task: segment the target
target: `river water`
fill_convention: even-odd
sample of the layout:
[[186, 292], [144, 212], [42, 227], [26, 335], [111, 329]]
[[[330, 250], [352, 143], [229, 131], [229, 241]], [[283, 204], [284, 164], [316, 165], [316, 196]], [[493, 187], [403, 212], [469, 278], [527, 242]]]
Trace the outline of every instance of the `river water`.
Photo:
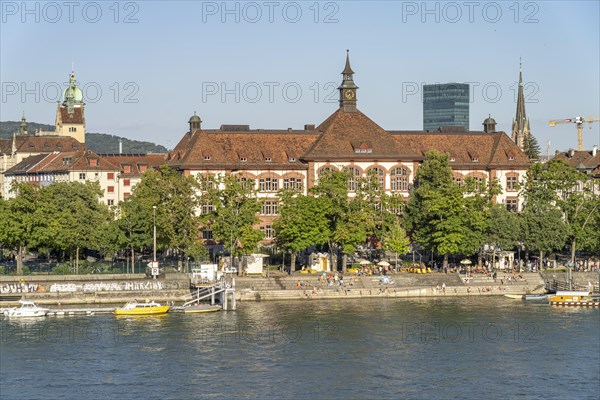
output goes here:
[[337, 301], [238, 303], [238, 311], [203, 314], [172, 313], [163, 316], [117, 317], [110, 315], [52, 317], [36, 320], [1, 320], [0, 399], [223, 399], [242, 398], [265, 399], [559, 399], [600, 399], [600, 309], [564, 308], [503, 298], [477, 297], [435, 299], [364, 299]]

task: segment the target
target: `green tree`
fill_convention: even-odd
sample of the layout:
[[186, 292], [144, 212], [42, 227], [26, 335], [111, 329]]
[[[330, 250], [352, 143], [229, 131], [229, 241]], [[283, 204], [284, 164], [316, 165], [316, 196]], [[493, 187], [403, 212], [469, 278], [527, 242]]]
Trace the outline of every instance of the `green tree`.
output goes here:
[[562, 159], [553, 159], [544, 164], [538, 163], [533, 164], [528, 172], [525, 187], [523, 191], [526, 207], [534, 210], [558, 209], [566, 231], [566, 240], [571, 249], [571, 261], [575, 263], [575, 256], [578, 246], [588, 248], [594, 244], [589, 242], [594, 240], [596, 231], [594, 225], [600, 211], [599, 195], [595, 192], [593, 179], [570, 166]]
[[278, 210], [280, 215], [274, 222], [273, 227], [277, 233], [276, 238], [278, 245], [291, 254], [291, 267], [290, 272], [295, 271], [295, 264], [297, 253], [306, 249], [312, 246], [319, 245], [326, 243], [330, 239], [329, 223], [324, 209], [319, 206], [317, 197], [305, 196], [297, 192], [284, 190], [280, 192], [279, 197], [280, 201]]
[[[351, 171], [325, 171], [319, 178], [318, 184], [311, 188], [310, 193], [316, 197], [319, 205], [325, 212], [331, 234], [329, 238], [330, 261], [333, 267], [333, 253], [337, 258], [337, 264], [341, 264], [342, 271], [346, 272], [346, 265], [347, 255], [356, 252], [358, 245], [366, 243], [368, 236], [374, 234], [377, 224], [381, 221], [379, 200], [381, 195], [381, 188], [374, 174], [364, 178], [351, 175]], [[349, 196], [350, 189], [354, 190], [354, 197]]]
[[16, 253], [17, 269], [17, 274], [23, 275], [23, 257], [25, 249], [37, 243], [36, 233], [39, 232], [38, 227], [43, 224], [43, 220], [39, 220], [39, 214], [35, 213], [40, 200], [40, 188], [26, 183], [21, 183], [13, 185], [11, 189], [16, 195], [16, 197], [0, 202], [0, 244], [4, 247]]
[[413, 240], [426, 250], [435, 251], [444, 257], [443, 268], [447, 267], [449, 254], [472, 254], [483, 244], [483, 235], [489, 222], [487, 215], [491, 202], [491, 198], [498, 190], [497, 182], [493, 182], [488, 185], [485, 181], [467, 180], [463, 188], [455, 184], [452, 179], [452, 173], [447, 154], [432, 150], [426, 154], [426, 159], [422, 165], [417, 171], [414, 190], [408, 203], [406, 221], [411, 233]]
[[256, 195], [255, 182], [232, 174], [216, 178], [208, 178], [201, 182], [203, 191], [200, 200], [206, 211], [202, 216], [202, 222], [212, 230], [214, 238], [223, 243], [232, 255], [239, 256], [250, 253], [256, 249], [258, 243], [264, 236], [262, 232], [253, 227], [260, 222], [257, 215], [260, 210], [261, 204]]
[[529, 159], [539, 159], [541, 151], [539, 144], [535, 136], [531, 134], [527, 134], [524, 138], [523, 145], [523, 152], [527, 155]]
[[504, 205], [496, 204], [490, 208], [489, 217], [489, 223], [488, 228], [485, 234], [485, 242], [492, 247], [493, 254], [492, 257], [493, 261], [492, 265], [495, 265], [496, 255], [496, 249], [499, 248], [505, 251], [512, 249], [518, 245], [519, 238], [521, 237], [519, 218], [515, 212], [508, 211]]
[[183, 271], [183, 260], [188, 257], [200, 258], [206, 255], [206, 248], [201, 244], [199, 230], [200, 220], [196, 213], [198, 202], [196, 195], [198, 183], [193, 177], [185, 176], [177, 171], [165, 165], [156, 170], [148, 170], [134, 189], [131, 196], [130, 210], [125, 209], [129, 218], [126, 229], [129, 233], [130, 243], [141, 246], [148, 245], [148, 236], [144, 231], [153, 236], [152, 229], [154, 222], [154, 213], [156, 214], [157, 244], [159, 248], [175, 250], [178, 257], [178, 269]]
[[398, 218], [393, 225], [386, 225], [386, 229], [384, 230], [382, 238], [382, 248], [387, 251], [391, 251], [396, 253], [396, 266], [398, 263], [398, 254], [405, 254], [409, 251], [410, 247], [410, 240], [407, 235], [405, 230], [402, 227]]
[[[43, 201], [38, 211], [43, 210], [44, 214], [48, 216], [44, 229], [47, 236], [45, 240], [53, 247], [67, 252], [71, 260], [75, 257], [75, 272], [79, 273], [79, 261], [81, 249], [100, 249], [99, 237], [96, 233], [99, 227], [108, 223], [109, 217], [108, 207], [99, 201], [103, 193], [98, 182], [57, 182], [42, 189]], [[37, 238], [44, 237], [40, 233]]]

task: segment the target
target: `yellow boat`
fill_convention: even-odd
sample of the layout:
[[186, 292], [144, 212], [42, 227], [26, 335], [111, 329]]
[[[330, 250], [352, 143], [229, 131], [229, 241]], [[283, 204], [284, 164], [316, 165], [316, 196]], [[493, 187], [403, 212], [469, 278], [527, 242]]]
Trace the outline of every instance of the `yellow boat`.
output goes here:
[[144, 303], [138, 303], [137, 301], [133, 301], [126, 304], [123, 307], [114, 309], [114, 315], [148, 315], [165, 314], [170, 310], [170, 306], [166, 305], [166, 306], [161, 305], [153, 301]]
[[600, 307], [600, 300], [596, 297], [592, 296], [592, 292], [580, 291], [557, 291], [557, 293], [549, 298], [549, 302], [551, 305], [568, 306], [575, 306], [596, 307]]

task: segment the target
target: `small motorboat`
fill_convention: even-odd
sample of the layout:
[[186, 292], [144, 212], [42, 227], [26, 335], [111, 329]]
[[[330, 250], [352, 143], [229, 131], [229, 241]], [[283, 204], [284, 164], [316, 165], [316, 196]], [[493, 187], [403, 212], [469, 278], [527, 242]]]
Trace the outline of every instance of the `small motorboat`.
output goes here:
[[221, 306], [215, 305], [203, 304], [200, 304], [191, 306], [185, 307], [183, 307], [184, 314], [185, 313], [201, 313], [216, 312], [221, 311]]
[[524, 299], [522, 298], [526, 295], [520, 294], [505, 294], [504, 296], [511, 299]]
[[523, 300], [532, 301], [547, 301], [548, 299], [548, 295], [546, 294], [538, 294], [534, 295], [523, 295]]
[[42, 317], [47, 315], [50, 310], [45, 308], [38, 307], [34, 302], [25, 300], [18, 300], [22, 307], [14, 307], [4, 310], [4, 315], [8, 317]]
[[114, 315], [148, 315], [165, 314], [170, 310], [170, 306], [166, 305], [164, 306], [160, 304], [153, 301], [152, 302], [140, 303], [134, 300], [134, 301], [129, 302], [122, 307], [114, 310]]

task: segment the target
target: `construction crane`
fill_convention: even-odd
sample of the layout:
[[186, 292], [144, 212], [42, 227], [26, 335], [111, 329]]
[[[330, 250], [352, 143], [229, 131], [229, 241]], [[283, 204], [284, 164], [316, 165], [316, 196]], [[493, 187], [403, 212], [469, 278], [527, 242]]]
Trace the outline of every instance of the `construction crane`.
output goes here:
[[573, 123], [577, 125], [578, 152], [583, 150], [583, 123], [590, 123], [590, 129], [593, 122], [600, 122], [600, 117], [584, 116], [586, 117], [578, 117], [560, 120], [553, 120], [549, 121], [549, 126], [553, 126], [561, 124]]

